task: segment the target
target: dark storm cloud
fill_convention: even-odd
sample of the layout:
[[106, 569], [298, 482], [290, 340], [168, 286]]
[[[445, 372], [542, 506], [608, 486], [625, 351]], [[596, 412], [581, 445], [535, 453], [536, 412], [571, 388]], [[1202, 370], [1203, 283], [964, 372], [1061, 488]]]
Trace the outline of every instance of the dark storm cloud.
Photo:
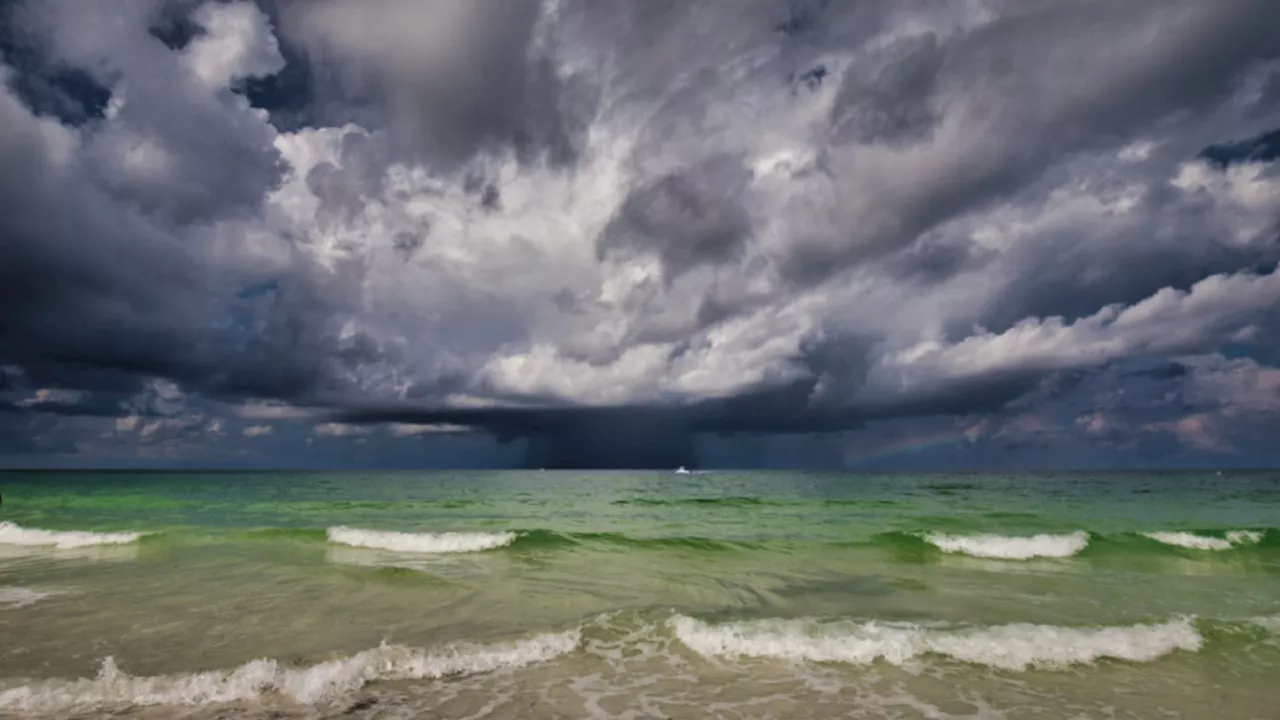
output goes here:
[[387, 129], [398, 151], [412, 151], [433, 163], [448, 165], [461, 162], [484, 146], [514, 144], [526, 157], [548, 157], [559, 164], [573, 161], [581, 117], [583, 98], [570, 86], [563, 86], [545, 62], [529, 59], [538, 53], [532, 46], [541, 5], [535, 0], [483, 0], [461, 4], [452, 0], [373, 0], [275, 0], [281, 31], [290, 44], [307, 52], [312, 98], [325, 122], [355, 121], [371, 129]]
[[192, 15], [199, 4], [196, 0], [174, 0], [176, 1], [158, 5], [149, 22], [148, 32], [171, 50], [182, 50], [195, 38], [205, 35], [206, 31]]
[[883, 64], [872, 62], [849, 69], [836, 96], [832, 120], [833, 131], [838, 139], [863, 144], [908, 142], [926, 137], [940, 118], [934, 95], [945, 57], [936, 34], [927, 34], [898, 41], [885, 50]]
[[916, 243], [888, 258], [886, 264], [888, 270], [904, 278], [930, 284], [943, 282], [964, 271], [972, 270], [991, 258], [993, 253], [970, 241], [930, 239]]
[[[9, 4], [0, 35], [6, 87], [0, 101], [0, 363], [0, 423], [33, 439], [27, 450], [105, 435], [172, 453], [205, 435], [224, 443], [413, 442], [387, 425], [463, 425], [526, 442], [529, 465], [693, 465], [700, 435], [839, 433], [878, 423], [988, 418], [991, 448], [1074, 440], [1038, 427], [1044, 416], [1115, 449], [1159, 437], [1213, 453], [1249, 440], [1235, 419], [1271, 417], [1247, 390], [1272, 387], [1264, 347], [1280, 335], [1273, 270], [1280, 257], [1275, 175], [1280, 6], [1266, 0], [1102, 2], [783, 1], [277, 0], [238, 2], [36, 0]], [[1154, 398], [1157, 385], [1186, 402], [1137, 410], [1092, 400], [1129, 384]], [[1184, 377], [1161, 369], [1124, 376], [1108, 369], [1142, 355], [1194, 355]], [[307, 433], [311, 417], [295, 406], [317, 407], [359, 430]], [[222, 402], [276, 412], [279, 417], [228, 419]], [[1249, 361], [1202, 359], [1227, 346], [1247, 347]], [[1232, 402], [1207, 402], [1216, 388]]]
[[123, 414], [119, 407], [114, 405], [104, 405], [93, 402], [88, 403], [52, 401], [29, 406], [14, 402], [0, 401], [0, 413], [29, 414], [46, 414], [79, 417], [115, 417]]
[[14, 69], [6, 79], [8, 85], [23, 102], [40, 114], [50, 115], [69, 125], [79, 125], [96, 118], [101, 118], [111, 93], [84, 70], [59, 63], [41, 43], [24, 31], [22, 20], [22, 3], [15, 0], [0, 1], [0, 62]]
[[[888, 418], [995, 413], [1036, 386], [1041, 376], [1035, 373], [997, 374], [939, 392], [861, 407], [826, 406], [816, 401], [817, 380], [805, 380], [718, 400], [709, 400], [689, 405], [665, 407], [651, 406], [495, 408], [428, 409], [412, 405], [342, 411], [329, 418], [335, 422], [357, 424], [454, 424], [488, 431], [501, 439], [529, 438], [532, 443], [524, 464], [531, 468], [667, 468], [697, 465], [696, 435], [787, 435], [842, 432], [862, 427], [865, 423]], [[823, 363], [814, 359], [816, 369]]]
[[722, 157], [660, 178], [631, 192], [598, 242], [598, 250], [603, 258], [615, 253], [654, 253], [661, 259], [669, 277], [675, 277], [700, 264], [720, 264], [732, 260], [742, 252], [752, 230], [750, 214], [737, 200], [747, 180], [747, 172], [736, 158]]
[[17, 465], [12, 459], [27, 459], [52, 454], [62, 454], [73, 453], [76, 449], [72, 438], [56, 432], [56, 426], [49, 418], [33, 421], [24, 416], [0, 412], [0, 458], [6, 458], [6, 464]]
[[982, 438], [1019, 438], [1031, 432], [1061, 448], [1075, 447], [1080, 452], [1096, 453], [1102, 465], [1131, 463], [1133, 458], [1145, 457], [1159, 465], [1175, 464], [1178, 459], [1211, 458], [1215, 462], [1246, 466], [1268, 464], [1266, 443], [1258, 440], [1280, 427], [1280, 419], [1275, 412], [1280, 403], [1280, 371], [1245, 359], [1228, 360], [1217, 353], [1173, 362], [1157, 358], [1138, 358], [1084, 373], [1064, 391], [1035, 391], [1001, 425], [989, 424], [979, 434]]
[[[4, 239], [5, 261], [0, 264], [0, 362], [24, 368], [29, 382], [44, 386], [132, 392], [149, 376], [167, 377], [215, 392], [295, 397], [319, 390], [323, 366], [342, 350], [337, 338], [327, 335], [326, 311], [338, 297], [330, 280], [321, 281], [308, 263], [298, 263], [268, 298], [226, 299], [239, 288], [226, 286], [241, 269], [221, 266], [200, 224], [258, 213], [265, 194], [278, 186], [283, 168], [265, 130], [233, 120], [242, 111], [210, 99], [185, 98], [197, 90], [168, 72], [159, 72], [150, 83], [136, 81], [146, 59], [172, 64], [176, 61], [158, 42], [147, 48], [144, 35], [123, 34], [120, 41], [142, 42], [120, 53], [117, 67], [98, 68], [105, 79], [114, 71], [136, 80], [127, 84], [129, 104], [111, 120], [116, 127], [91, 128], [78, 149], [76, 136], [60, 134], [58, 126], [33, 117], [11, 97], [0, 97], [0, 124], [7, 128], [0, 140], [0, 238]], [[42, 38], [53, 18], [48, 15], [24, 16], [33, 7], [21, 6], [18, 15], [30, 25], [30, 37]], [[120, 166], [119, 150], [149, 152], [146, 167]], [[114, 147], [116, 139], [128, 139], [129, 148]], [[96, 414], [90, 404], [82, 414]]]
[[[1261, 20], [1280, 21], [1280, 9], [1271, 2], [1244, 0], [1230, 3], [1055, 3], [1015, 12], [940, 43], [927, 34], [899, 43], [898, 53], [872, 81], [860, 80], [857, 68], [847, 75], [833, 118], [838, 136], [842, 128], [861, 128], [853, 136], [865, 142], [928, 130], [933, 103], [973, 103], [985, 126], [983, 135], [966, 138], [973, 146], [953, 150], [968, 160], [918, 181], [907, 194], [885, 197], [891, 216], [878, 227], [843, 229], [848, 233], [799, 246], [787, 267], [798, 282], [813, 283], [879, 252], [904, 245], [940, 223], [1012, 195], [1073, 154], [1111, 146], [1174, 112], [1205, 107], [1231, 93], [1234, 81], [1261, 58], [1280, 53], [1280, 40], [1257, 25]], [[1135, 52], [1134, 36], [1159, 36], [1160, 44], [1148, 54]], [[843, 108], [839, 100], [866, 102], [868, 109]]]
[[81, 153], [89, 157], [78, 169], [78, 173], [95, 175], [96, 184], [123, 204], [132, 205], [157, 218], [181, 225], [214, 221], [231, 213], [257, 215], [263, 195], [278, 185], [285, 170], [266, 128], [250, 123], [229, 123], [225, 98], [208, 98], [186, 81], [170, 50], [140, 27], [129, 26], [130, 15], [149, 22], [155, 15], [145, 9], [165, 7], [155, 2], [133, 3], [109, 32], [98, 31], [92, 43], [72, 46], [69, 40], [113, 19], [110, 12], [97, 5], [80, 6], [73, 22], [66, 22], [58, 3], [23, 3], [15, 13], [15, 22], [27, 36], [56, 49], [54, 57], [63, 63], [77, 63], [99, 83], [119, 85], [124, 93], [112, 124], [120, 130], [87, 133]]
[[800, 417], [813, 383], [805, 382], [789, 387], [745, 395], [722, 401], [709, 401], [685, 407], [561, 407], [448, 409], [432, 410], [411, 406], [370, 408], [340, 413], [331, 418], [336, 422], [359, 423], [456, 424], [485, 430], [506, 441], [522, 437], [531, 441], [524, 465], [533, 468], [597, 468], [602, 467], [667, 468], [696, 465], [695, 433], [748, 432], [780, 428], [778, 413], [794, 420]]
[[1158, 219], [1151, 224], [1125, 229], [1120, 237], [1107, 233], [1056, 258], [1052, 263], [1043, 262], [1055, 246], [1065, 245], [1064, 239], [1051, 232], [1026, 249], [1026, 255], [1015, 260], [1021, 271], [1003, 292], [1000, 303], [992, 305], [981, 317], [983, 326], [1001, 332], [1026, 317], [1061, 316], [1072, 321], [1112, 304], [1131, 305], [1166, 287], [1185, 290], [1210, 275], [1247, 271], [1270, 273], [1280, 259], [1280, 225], [1276, 226], [1267, 239], [1251, 246], [1219, 241], [1212, 226], [1170, 208], [1168, 215], [1168, 239], [1161, 242], [1136, 242], [1127, 233], [1163, 234]]
[[1136, 369], [1131, 371], [1130, 375], [1138, 377], [1147, 377], [1159, 380], [1180, 378], [1185, 376], [1189, 371], [1185, 365], [1177, 362], [1169, 362], [1167, 363], [1159, 363], [1154, 367], [1147, 369]]
[[[25, 123], [19, 107], [0, 98], [0, 122], [10, 129], [0, 141], [0, 159], [6, 171], [0, 178], [0, 192], [6, 211], [0, 219], [0, 237], [6, 238], [6, 261], [0, 268], [0, 337], [8, 359], [21, 361], [23, 355], [84, 355], [98, 361], [113, 343], [110, 336], [158, 333], [170, 320], [163, 315], [175, 312], [173, 298], [186, 296], [185, 288], [199, 288], [201, 281], [187, 255], [161, 232], [128, 213], [119, 213], [107, 196], [50, 167], [48, 158], [40, 156], [39, 128]], [[117, 345], [116, 361], [127, 364], [138, 349]], [[156, 266], [166, 268], [164, 274], [150, 271]], [[85, 237], [95, 238], [93, 243], [80, 242]], [[100, 334], [99, 342], [85, 343]]]

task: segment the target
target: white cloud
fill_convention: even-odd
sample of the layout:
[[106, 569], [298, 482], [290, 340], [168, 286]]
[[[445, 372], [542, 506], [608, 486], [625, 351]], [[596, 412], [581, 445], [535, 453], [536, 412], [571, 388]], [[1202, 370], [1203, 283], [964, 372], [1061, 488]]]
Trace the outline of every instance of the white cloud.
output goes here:
[[1187, 292], [1166, 288], [1131, 306], [1110, 306], [1070, 324], [1059, 318], [1027, 318], [1003, 333], [979, 332], [955, 343], [931, 338], [885, 354], [869, 375], [866, 396], [886, 399], [896, 394], [928, 392], [940, 386], [995, 374], [1024, 371], [1041, 372], [1097, 366], [1109, 361], [1139, 354], [1180, 354], [1210, 348], [1273, 310], [1280, 301], [1280, 272], [1263, 275], [1243, 274], [1213, 276], [1198, 282]]
[[191, 71], [210, 89], [228, 88], [232, 81], [243, 77], [272, 75], [284, 67], [284, 61], [278, 50], [277, 43], [266, 17], [250, 2], [206, 3], [197, 10], [194, 20], [205, 30], [204, 34], [195, 38], [185, 49], [184, 60]]
[[364, 436], [371, 433], [373, 429], [363, 426], [339, 423], [326, 423], [316, 425], [313, 431], [315, 435], [325, 437], [345, 437]]
[[294, 406], [278, 401], [261, 401], [234, 406], [231, 411], [240, 418], [252, 421], [269, 420], [296, 420], [310, 418], [316, 414], [314, 410]]
[[274, 427], [267, 425], [247, 426], [242, 430], [242, 434], [246, 437], [261, 437], [273, 434]]
[[467, 426], [451, 424], [415, 424], [393, 423], [387, 426], [387, 431], [395, 437], [407, 437], [438, 434], [459, 434], [473, 432], [472, 428]]

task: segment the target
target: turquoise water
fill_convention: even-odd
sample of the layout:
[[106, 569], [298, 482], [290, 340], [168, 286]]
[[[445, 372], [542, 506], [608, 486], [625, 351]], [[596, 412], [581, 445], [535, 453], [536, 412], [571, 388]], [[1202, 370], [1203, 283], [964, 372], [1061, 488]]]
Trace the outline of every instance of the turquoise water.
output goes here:
[[336, 713], [373, 717], [975, 717], [1272, 717], [1273, 680], [1280, 674], [1280, 473], [933, 474], [675, 473], [500, 472], [353, 474], [7, 474], [0, 485], [0, 715], [48, 715], [327, 717]]

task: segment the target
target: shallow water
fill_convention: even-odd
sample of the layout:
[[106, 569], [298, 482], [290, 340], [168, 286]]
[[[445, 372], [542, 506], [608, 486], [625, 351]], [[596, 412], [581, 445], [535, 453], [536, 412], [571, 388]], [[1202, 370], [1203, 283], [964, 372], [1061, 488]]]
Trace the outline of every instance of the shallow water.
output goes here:
[[464, 717], [1269, 718], [1274, 716], [1274, 678], [1280, 675], [1280, 474], [1147, 473], [1008, 475], [513, 473], [197, 475], [107, 474], [8, 474], [0, 482], [0, 715], [64, 717]]

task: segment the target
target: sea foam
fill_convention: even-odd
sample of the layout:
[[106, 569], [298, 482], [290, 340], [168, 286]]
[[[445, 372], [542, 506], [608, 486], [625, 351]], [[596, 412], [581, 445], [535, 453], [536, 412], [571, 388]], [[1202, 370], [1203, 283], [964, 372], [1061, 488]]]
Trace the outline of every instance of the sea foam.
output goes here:
[[1263, 538], [1263, 533], [1255, 531], [1230, 531], [1223, 538], [1199, 535], [1188, 532], [1153, 532], [1141, 533], [1144, 537], [1165, 544], [1190, 549], [1212, 551], [1220, 551], [1229, 550], [1237, 546], [1258, 544]]
[[1089, 543], [1089, 533], [1081, 531], [1067, 534], [1041, 534], [1024, 537], [992, 534], [970, 535], [949, 535], [929, 532], [923, 536], [926, 541], [947, 553], [965, 554], [973, 557], [1010, 560], [1023, 560], [1037, 558], [1061, 558], [1073, 556], [1082, 551]]
[[122, 545], [135, 542], [147, 534], [140, 532], [101, 532], [79, 531], [57, 531], [23, 528], [11, 522], [0, 522], [0, 544], [24, 546], [46, 546], [61, 549], [70, 549], [108, 545]]
[[413, 533], [369, 530], [345, 527], [334, 527], [327, 530], [326, 534], [329, 542], [355, 547], [385, 550], [397, 552], [436, 554], [478, 552], [507, 546], [516, 539], [518, 534], [509, 532], [493, 533]]
[[201, 705], [251, 701], [277, 696], [299, 703], [312, 704], [338, 699], [374, 681], [430, 679], [483, 673], [544, 662], [573, 651], [580, 643], [580, 631], [574, 630], [506, 643], [486, 645], [458, 644], [434, 651], [387, 645], [346, 657], [302, 668], [286, 668], [271, 660], [255, 660], [232, 670], [154, 677], [131, 676], [119, 669], [112, 658], [105, 659], [97, 678], [71, 681], [51, 680], [0, 691], [0, 711], [55, 713], [119, 706]]
[[31, 605], [51, 595], [52, 593], [36, 591], [28, 588], [8, 586], [0, 586], [0, 609], [9, 608], [15, 609]]
[[1075, 628], [1031, 624], [949, 629], [929, 628], [908, 624], [838, 622], [824, 623], [813, 620], [766, 620], [714, 625], [677, 614], [668, 623], [680, 641], [703, 656], [769, 658], [792, 661], [827, 662], [867, 665], [879, 659], [898, 666], [925, 655], [942, 655], [960, 661], [1008, 670], [1057, 669], [1108, 658], [1139, 662], [1153, 661], [1176, 650], [1198, 651], [1205, 642], [1190, 619], [1178, 619], [1163, 624], [1092, 628]]

